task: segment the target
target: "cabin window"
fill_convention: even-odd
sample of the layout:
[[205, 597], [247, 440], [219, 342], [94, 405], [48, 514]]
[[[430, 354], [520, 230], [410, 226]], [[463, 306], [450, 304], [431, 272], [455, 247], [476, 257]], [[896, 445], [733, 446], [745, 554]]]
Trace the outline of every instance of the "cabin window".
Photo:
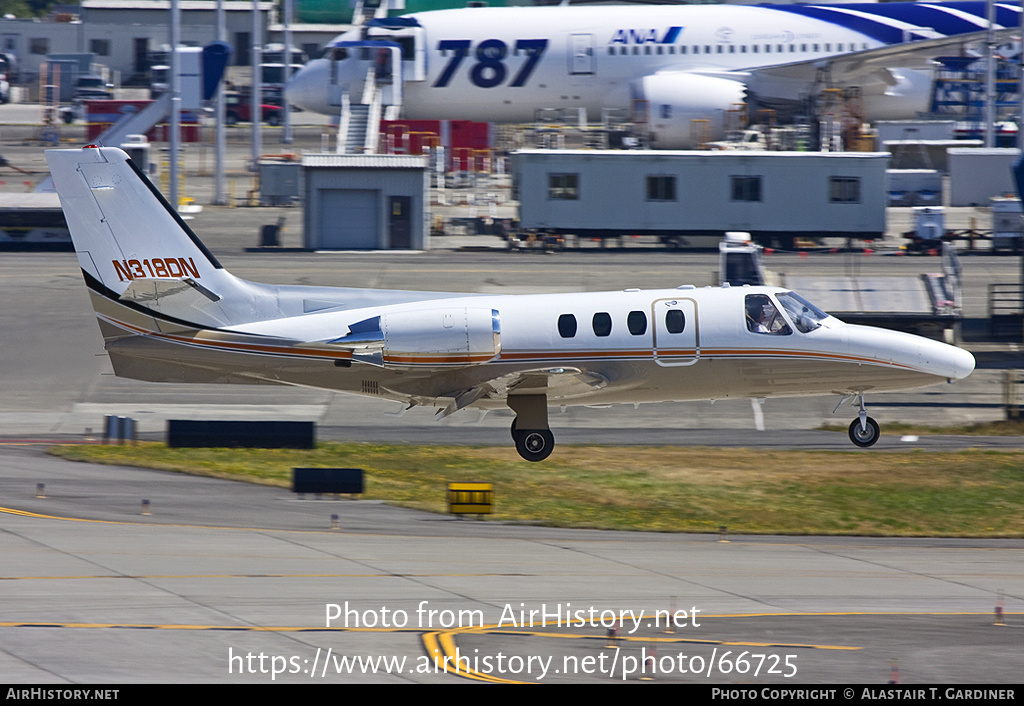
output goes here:
[[630, 311], [627, 317], [627, 327], [631, 335], [639, 336], [645, 334], [647, 330], [647, 319], [646, 314], [642, 311]]
[[735, 53], [735, 45], [729, 45], [729, 53]]
[[571, 338], [575, 337], [577, 330], [577, 322], [575, 316], [572, 314], [561, 314], [558, 319], [558, 329], [559, 335], [563, 338]]
[[815, 52], [819, 52], [819, 44], [815, 43], [814, 45], [813, 43], [813, 51]]
[[761, 176], [731, 176], [731, 200], [742, 202], [762, 202]]
[[608, 49], [608, 54], [610, 55], [614, 55], [615, 53], [615, 47], [611, 46], [609, 46]]
[[664, 47], [661, 45], [657, 45], [656, 49], [656, 53], [660, 55], [664, 53]]
[[592, 321], [593, 330], [596, 336], [601, 337], [606, 337], [611, 334], [612, 326], [612, 322], [610, 314], [603, 312], [599, 312], [594, 314]]
[[[669, 46], [669, 54], [675, 54], [675, 46]], [[686, 53], [686, 49], [685, 45], [680, 47], [680, 51], [681, 55]]]
[[549, 174], [549, 193], [548, 198], [551, 200], [578, 200], [579, 196], [579, 174]]
[[648, 201], [676, 201], [676, 180], [675, 176], [665, 175], [659, 176], [646, 176], [647, 196]]
[[773, 335], [788, 335], [792, 332], [789, 326], [769, 297], [763, 294], [753, 294], [745, 296], [745, 317], [748, 330], [754, 333]]
[[685, 328], [685, 316], [683, 311], [678, 309], [671, 309], [666, 312], [665, 319], [665, 323], [666, 331], [671, 334], [678, 334], [683, 332]]
[[[755, 53], [759, 53], [759, 45], [752, 45], [752, 52]], [[767, 50], [767, 45], [766, 48]]]
[[830, 203], [836, 203], [853, 204], [861, 202], [860, 193], [860, 177], [829, 177], [829, 197]]
[[721, 54], [722, 52], [723, 54], [723, 46], [721, 45], [717, 45], [717, 53]]

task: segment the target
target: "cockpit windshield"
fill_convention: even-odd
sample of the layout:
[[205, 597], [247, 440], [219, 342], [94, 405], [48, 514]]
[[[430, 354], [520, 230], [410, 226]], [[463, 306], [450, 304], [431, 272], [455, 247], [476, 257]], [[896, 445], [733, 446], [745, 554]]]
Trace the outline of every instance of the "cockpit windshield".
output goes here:
[[807, 333], [815, 330], [821, 326], [821, 322], [830, 316], [822, 311], [802, 297], [792, 292], [777, 294], [777, 299], [786, 311], [789, 318], [800, 332]]

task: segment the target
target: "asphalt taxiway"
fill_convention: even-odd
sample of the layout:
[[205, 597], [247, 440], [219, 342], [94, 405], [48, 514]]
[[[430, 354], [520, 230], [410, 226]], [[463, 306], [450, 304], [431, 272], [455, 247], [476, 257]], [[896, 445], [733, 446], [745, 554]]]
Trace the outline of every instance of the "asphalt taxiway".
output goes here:
[[[269, 387], [156, 385], [113, 378], [73, 253], [4, 253], [0, 259], [0, 437], [1, 557], [0, 672], [9, 683], [252, 682], [444, 682], [461, 679], [561, 682], [640, 679], [640, 666], [653, 664], [655, 681], [761, 684], [889, 681], [895, 666], [902, 682], [1016, 684], [1022, 659], [1022, 540], [729, 537], [564, 530], [452, 519], [365, 501], [298, 500], [285, 491], [172, 474], [70, 463], [11, 441], [25, 438], [70, 439], [98, 433], [106, 413], [132, 416], [144, 434], [159, 435], [170, 418], [315, 420], [320, 438], [446, 443], [508, 443], [509, 414], [460, 413], [437, 425], [428, 409], [390, 417], [398, 405], [322, 391]], [[530, 254], [459, 252], [439, 238], [441, 249], [424, 253], [251, 253], [260, 225], [286, 218], [284, 246], [298, 245], [298, 209], [205, 208], [192, 225], [230, 271], [254, 281], [509, 293], [711, 284], [714, 255], [656, 252]], [[855, 450], [842, 433], [810, 431], [824, 422], [849, 423], [851, 409], [832, 415], [836, 398], [769, 400], [762, 408], [744, 400], [571, 410], [551, 414], [558, 443], [706, 444]], [[867, 399], [878, 421], [943, 423], [996, 419], [1002, 417], [1002, 371], [988, 368], [959, 383]], [[823, 274], [918, 273], [939, 269], [936, 259], [876, 255], [771, 255], [769, 268]], [[965, 257], [965, 312], [975, 320], [985, 316], [987, 284], [1020, 276], [1016, 258]], [[1022, 446], [1021, 439], [885, 436], [873, 450]], [[656, 611], [684, 611], [686, 620], [671, 633], [652, 625]], [[347, 604], [360, 625], [326, 624], [327, 612]], [[625, 618], [616, 645], [607, 643], [606, 610]], [[552, 624], [551, 614], [597, 619], [569, 629]], [[1006, 624], [995, 626], [992, 612], [1002, 602]], [[23, 165], [42, 158], [25, 148]], [[44, 483], [46, 498], [35, 498], [36, 483]], [[151, 515], [141, 515], [142, 499], [150, 500]]]
[[[691, 535], [563, 530], [431, 515], [366, 501], [298, 499], [285, 490], [160, 472], [72, 463], [48, 456], [38, 446], [1, 446], [0, 555], [4, 555], [0, 667], [7, 683], [249, 682], [262, 683], [510, 681], [577, 682], [640, 680], [755, 685], [806, 683], [886, 683], [897, 668], [901, 683], [1016, 684], [1023, 657], [1022, 540], [832, 538]], [[1005, 609], [1004, 625], [993, 624], [997, 604]], [[618, 637], [609, 643], [607, 627], [616, 621]], [[35, 497], [40, 481], [47, 497]]]

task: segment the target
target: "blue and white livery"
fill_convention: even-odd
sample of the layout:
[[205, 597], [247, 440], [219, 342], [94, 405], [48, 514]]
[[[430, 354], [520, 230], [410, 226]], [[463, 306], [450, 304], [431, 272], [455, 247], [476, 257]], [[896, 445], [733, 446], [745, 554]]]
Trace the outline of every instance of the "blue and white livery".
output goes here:
[[[584, 110], [589, 121], [600, 121], [604, 110], [618, 110], [646, 121], [656, 147], [673, 148], [689, 147], [693, 120], [708, 121], [711, 138], [721, 133], [724, 113], [745, 102], [749, 107], [806, 112], [806, 101], [826, 86], [859, 87], [867, 120], [909, 117], [928, 108], [934, 57], [959, 53], [964, 43], [981, 40], [987, 26], [985, 2], [869, 3], [830, 5], [562, 6], [452, 9], [377, 20], [341, 35], [327, 45], [324, 57], [310, 62], [289, 84], [286, 95], [294, 104], [320, 113], [338, 114], [344, 102], [359, 103], [372, 73], [371, 83], [393, 85], [384, 101], [407, 119], [463, 119], [500, 122], [530, 122], [538, 109]], [[996, 29], [1017, 28], [1020, 22], [1020, 5], [997, 3]]]

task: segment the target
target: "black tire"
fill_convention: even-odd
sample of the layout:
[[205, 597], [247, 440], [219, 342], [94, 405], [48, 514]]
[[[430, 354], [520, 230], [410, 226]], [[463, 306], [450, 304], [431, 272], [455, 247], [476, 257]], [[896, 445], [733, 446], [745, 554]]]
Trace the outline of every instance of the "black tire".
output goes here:
[[517, 440], [517, 418], [514, 418], [511, 424], [510, 433], [511, 431], [511, 436], [514, 442], [518, 441]]
[[849, 436], [851, 441], [859, 447], [864, 448], [870, 447], [876, 443], [880, 435], [880, 429], [878, 424], [872, 417], [866, 417], [866, 429], [862, 430], [859, 419], [855, 419], [851, 424], [849, 428]]
[[225, 124], [229, 126], [237, 125], [238, 121], [238, 117], [236, 113], [228, 111], [225, 115]]
[[531, 462], [538, 462], [547, 458], [552, 452], [554, 445], [553, 433], [547, 429], [543, 430], [524, 430], [516, 432], [516, 449], [522, 458]]
[[272, 112], [266, 119], [266, 123], [271, 126], [275, 127], [281, 125], [281, 115], [277, 112]]

